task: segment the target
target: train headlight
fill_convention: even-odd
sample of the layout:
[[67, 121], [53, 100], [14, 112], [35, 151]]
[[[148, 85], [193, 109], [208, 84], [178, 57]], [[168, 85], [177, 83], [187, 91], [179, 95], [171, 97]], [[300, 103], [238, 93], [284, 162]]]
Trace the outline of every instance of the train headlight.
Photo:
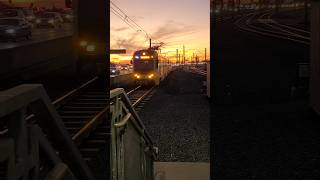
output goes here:
[[138, 74], [134, 74], [134, 76], [138, 79], [140, 79], [140, 75]]
[[151, 74], [147, 77], [150, 79], [154, 77], [154, 74]]

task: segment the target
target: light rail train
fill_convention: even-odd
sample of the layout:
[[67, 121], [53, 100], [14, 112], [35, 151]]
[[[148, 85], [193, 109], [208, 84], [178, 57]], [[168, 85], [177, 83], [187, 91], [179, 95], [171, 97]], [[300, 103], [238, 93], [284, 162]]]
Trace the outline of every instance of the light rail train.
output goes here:
[[167, 75], [170, 71], [171, 69], [171, 65], [169, 59], [161, 55], [158, 51], [151, 48], [144, 50], [139, 50], [134, 52], [133, 57], [132, 63], [133, 65], [133, 78], [136, 82], [141, 83], [151, 83], [155, 85], [159, 85], [160, 81], [162, 81]]

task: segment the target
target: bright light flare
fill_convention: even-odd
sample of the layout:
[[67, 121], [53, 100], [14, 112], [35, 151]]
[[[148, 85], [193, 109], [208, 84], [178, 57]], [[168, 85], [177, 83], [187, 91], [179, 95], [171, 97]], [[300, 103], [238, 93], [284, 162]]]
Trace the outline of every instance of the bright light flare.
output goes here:
[[152, 79], [154, 76], [154, 74], [151, 74], [147, 77], [150, 79]]
[[94, 45], [88, 45], [86, 48], [87, 51], [90, 52], [94, 52], [96, 48]]
[[81, 41], [80, 44], [81, 47], [83, 47], [87, 46], [88, 42], [86, 41]]

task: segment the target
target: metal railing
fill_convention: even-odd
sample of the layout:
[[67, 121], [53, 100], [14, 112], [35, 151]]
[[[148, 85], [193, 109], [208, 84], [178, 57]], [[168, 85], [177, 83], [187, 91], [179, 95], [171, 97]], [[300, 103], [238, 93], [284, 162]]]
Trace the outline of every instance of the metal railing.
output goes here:
[[110, 164], [111, 170], [111, 179], [114, 180], [138, 179], [143, 180], [148, 180], [153, 179], [153, 161], [157, 158], [158, 150], [153, 144], [152, 140], [146, 129], [133, 107], [123, 88], [118, 88], [110, 91], [110, 103], [111, 137], [111, 160]]
[[[1, 125], [7, 128], [7, 133], [3, 134], [0, 143], [0, 161], [6, 164], [5, 172], [0, 172], [7, 180], [26, 179], [38, 180], [43, 178], [40, 177], [40, 149], [49, 161], [52, 167], [46, 175], [45, 180], [51, 180], [68, 179], [72, 180], [79, 179], [94, 179], [87, 165], [76, 146], [73, 142], [63, 124], [61, 119], [46, 93], [42, 85], [36, 84], [21, 85], [5, 91], [0, 92], [0, 121]], [[27, 113], [32, 113], [37, 120], [37, 124], [33, 123], [28, 123], [26, 120]], [[66, 164], [63, 163], [60, 157], [64, 160]], [[51, 143], [55, 145], [54, 149]]]
[[[105, 171], [110, 171], [112, 180], [138, 179], [145, 180], [153, 179], [153, 162], [157, 157], [158, 150], [154, 145], [142, 122], [137, 114], [123, 89], [115, 89], [110, 92], [110, 106], [106, 107], [94, 118], [90, 121], [74, 137], [70, 137], [61, 119], [56, 110], [55, 106], [64, 103], [64, 99], [68, 99], [70, 95], [66, 96], [52, 104], [42, 85], [34, 84], [30, 85], [21, 85], [5, 91], [0, 92], [0, 120], [1, 128], [7, 129], [5, 133], [1, 134], [0, 145], [0, 161], [1, 165], [5, 164], [6, 168], [0, 169], [0, 177], [4, 177], [7, 180], [23, 180], [27, 179], [38, 180], [42, 179], [49, 180], [60, 180], [64, 179], [73, 180], [79, 179], [94, 180], [93, 176], [87, 164], [81, 155], [77, 146], [82, 138], [88, 137], [88, 130], [96, 127], [102, 116], [107, 116], [111, 127], [110, 152], [110, 168]], [[41, 159], [45, 159], [45, 163], [49, 164], [49, 169], [42, 170]], [[27, 121], [28, 114], [32, 114], [36, 121]], [[44, 167], [48, 169], [48, 164]]]

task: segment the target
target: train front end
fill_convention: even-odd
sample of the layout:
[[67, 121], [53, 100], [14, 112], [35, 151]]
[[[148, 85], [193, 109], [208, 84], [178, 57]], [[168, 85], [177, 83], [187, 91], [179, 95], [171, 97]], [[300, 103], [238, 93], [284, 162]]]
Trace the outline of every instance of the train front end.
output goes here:
[[136, 51], [133, 56], [133, 78], [137, 83], [152, 84], [158, 85], [159, 84], [158, 65], [158, 55], [156, 51], [150, 50], [139, 50], [141, 51]]

